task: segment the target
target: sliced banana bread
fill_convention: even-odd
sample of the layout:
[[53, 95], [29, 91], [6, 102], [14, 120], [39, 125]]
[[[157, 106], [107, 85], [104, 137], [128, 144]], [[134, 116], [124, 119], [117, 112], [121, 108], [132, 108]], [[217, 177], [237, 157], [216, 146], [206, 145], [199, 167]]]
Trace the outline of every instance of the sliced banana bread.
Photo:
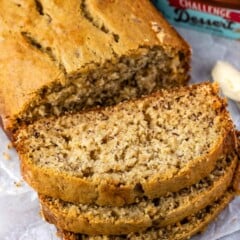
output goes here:
[[78, 113], [73, 115], [67, 115], [56, 118], [45, 118], [23, 128], [16, 134], [16, 140], [15, 144], [21, 159], [22, 174], [25, 180], [40, 193], [70, 202], [91, 203], [102, 205], [111, 205], [118, 206], [135, 202], [137, 198], [146, 196], [152, 199], [170, 192], [174, 192], [180, 189], [193, 184], [209, 174], [215, 168], [215, 164], [218, 158], [235, 148], [235, 133], [232, 122], [225, 107], [225, 101], [219, 98], [216, 86], [208, 83], [171, 90], [164, 90], [158, 93], [133, 101], [124, 102], [112, 107], [107, 107], [94, 111]]
[[71, 5], [68, 1], [38, 0], [1, 0], [0, 17], [0, 113], [5, 129], [12, 131], [23, 122], [28, 122], [48, 115], [58, 115], [66, 111], [73, 111], [98, 105], [110, 105], [126, 99], [133, 98], [146, 94], [162, 87], [168, 87], [185, 84], [188, 79], [190, 52], [188, 45], [166, 21], [148, 0], [107, 0], [103, 2], [99, 0], [90, 1], [86, 0], [71, 0]]
[[188, 239], [192, 236], [204, 230], [209, 223], [214, 220], [217, 216], [227, 205], [233, 197], [233, 195], [231, 191], [225, 193], [224, 197], [216, 201], [204, 209], [193, 215], [189, 216], [181, 221], [173, 225], [170, 225], [166, 227], [158, 229], [151, 228], [141, 233], [133, 233], [128, 235], [116, 236], [91, 236], [76, 234], [60, 229], [58, 231], [59, 236], [64, 240], [124, 240], [122, 239], [129, 240], [184, 240]]
[[115, 235], [128, 234], [132, 232], [141, 232], [146, 230], [150, 227], [161, 227], [181, 221], [184, 218], [199, 211], [222, 196], [231, 183], [238, 160], [237, 155], [218, 160], [216, 169], [207, 177], [201, 180], [196, 184], [183, 189], [176, 193], [170, 193], [166, 196], [151, 200], [142, 200], [135, 204], [124, 207], [102, 207], [95, 205], [74, 204], [65, 202], [59, 199], [56, 199], [42, 195], [39, 195], [40, 202], [43, 216], [51, 223], [56, 225], [58, 228], [73, 232], [91, 235]]

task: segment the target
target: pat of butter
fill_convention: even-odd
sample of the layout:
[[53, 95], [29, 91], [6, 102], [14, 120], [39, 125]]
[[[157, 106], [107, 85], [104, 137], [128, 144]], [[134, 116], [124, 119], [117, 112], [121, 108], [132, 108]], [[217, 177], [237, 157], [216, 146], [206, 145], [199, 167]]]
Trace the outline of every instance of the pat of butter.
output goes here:
[[219, 83], [220, 87], [221, 88], [224, 95], [238, 102], [240, 102], [240, 71], [239, 71], [230, 64], [226, 62], [220, 61], [218, 61], [212, 71], [212, 76], [214, 81]]

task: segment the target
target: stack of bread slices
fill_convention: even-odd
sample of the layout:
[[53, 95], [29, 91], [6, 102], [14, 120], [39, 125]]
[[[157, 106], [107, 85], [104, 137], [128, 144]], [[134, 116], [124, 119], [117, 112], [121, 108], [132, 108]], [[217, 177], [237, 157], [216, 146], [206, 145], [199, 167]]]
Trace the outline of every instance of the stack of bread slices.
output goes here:
[[238, 178], [238, 148], [236, 132], [230, 116], [226, 108], [226, 101], [219, 96], [218, 86], [210, 83], [203, 83], [190, 86], [181, 86], [187, 83], [190, 58], [190, 51], [188, 46], [147, 0], [135, 1], [124, 0], [106, 1], [97, 0], [67, 1], [46, 1], [42, 0], [12, 1], [5, 0], [0, 3], [4, 6], [0, 10], [0, 47], [2, 51], [0, 58], [0, 111], [3, 127], [13, 141], [20, 157], [23, 178], [39, 193], [42, 216], [50, 223], [55, 224], [60, 238], [67, 240], [94, 239], [147, 239], [151, 240], [166, 239], [186, 239], [203, 230], [227, 205], [237, 192]]
[[122, 235], [124, 239], [183, 239], [202, 229], [234, 196], [233, 181], [234, 173], [238, 163], [238, 158], [236, 150], [236, 138], [234, 128], [225, 107], [225, 103], [217, 94], [216, 86], [206, 83], [152, 94], [137, 100], [127, 101], [114, 106], [107, 107], [92, 111], [69, 114], [55, 118], [43, 118], [21, 129], [17, 134], [15, 143], [21, 158], [22, 172], [26, 181], [39, 192], [40, 201], [44, 218], [51, 223], [55, 224], [65, 239], [94, 239], [93, 235], [105, 239], [117, 239], [121, 237], [112, 237]]

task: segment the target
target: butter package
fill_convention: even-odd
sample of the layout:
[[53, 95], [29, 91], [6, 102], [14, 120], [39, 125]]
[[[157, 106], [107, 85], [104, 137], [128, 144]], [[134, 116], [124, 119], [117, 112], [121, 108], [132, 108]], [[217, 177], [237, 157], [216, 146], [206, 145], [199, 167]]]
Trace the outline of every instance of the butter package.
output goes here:
[[168, 20], [168, 21], [174, 25], [182, 27], [190, 27], [202, 31], [214, 33], [219, 35], [236, 39], [240, 39], [240, 0], [176, 0], [151, 0], [155, 5], [163, 14]]

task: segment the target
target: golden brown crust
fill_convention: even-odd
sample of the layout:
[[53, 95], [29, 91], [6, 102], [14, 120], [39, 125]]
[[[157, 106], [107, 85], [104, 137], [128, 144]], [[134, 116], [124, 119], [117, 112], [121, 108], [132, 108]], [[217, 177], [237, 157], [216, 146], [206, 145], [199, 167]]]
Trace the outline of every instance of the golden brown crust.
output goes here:
[[[74, 73], [88, 72], [93, 67], [92, 63], [101, 65], [105, 61], [135, 52], [137, 53], [139, 48], [159, 46], [164, 47], [166, 52], [183, 52], [186, 59], [189, 59], [190, 51], [187, 44], [168, 24], [152, 5], [147, 0], [137, 1], [122, 0], [112, 1], [108, 0], [103, 4], [101, 0], [91, 1], [83, 1], [73, 0], [70, 5], [67, 1], [41, 1], [27, 0], [18, 4], [14, 1], [1, 0], [0, 19], [0, 47], [1, 51], [0, 62], [0, 113], [6, 131], [12, 131], [16, 120], [25, 110], [33, 100], [37, 98], [39, 90], [56, 82], [64, 85]], [[186, 66], [186, 73], [190, 67]], [[29, 45], [29, 39], [33, 42]]]
[[[126, 204], [134, 203], [136, 199], [145, 196], [151, 199], [162, 196], [168, 192], [175, 192], [182, 188], [189, 186], [197, 182], [211, 173], [215, 167], [216, 162], [219, 157], [232, 152], [236, 147], [236, 137], [233, 125], [225, 108], [225, 103], [221, 100], [215, 104], [220, 104], [222, 124], [224, 124], [224, 131], [214, 146], [212, 146], [207, 155], [199, 157], [190, 161], [188, 165], [180, 170], [177, 174], [173, 175], [171, 171], [155, 176], [141, 186], [136, 187], [136, 184], [119, 186], [118, 183], [108, 181], [108, 182], [90, 181], [71, 175], [65, 172], [59, 172], [49, 168], [40, 167], [32, 163], [30, 159], [28, 159], [24, 151], [24, 141], [21, 141], [17, 149], [20, 154], [21, 162], [21, 168], [23, 177], [35, 190], [44, 195], [51, 196], [55, 198], [59, 198], [65, 201], [76, 203], [95, 203], [99, 205], [103, 205], [122, 206]], [[213, 86], [212, 91], [216, 92], [217, 90], [216, 86]], [[200, 85], [188, 87], [184, 89], [191, 89]]]
[[[209, 206], [211, 211], [203, 218], [199, 218], [192, 226], [190, 217], [190, 223], [184, 224], [179, 223], [177, 227], [180, 230], [171, 231], [171, 226], [168, 226], [167, 231], [162, 231], [167, 233], [167, 236], [161, 233], [161, 239], [185, 240], [196, 234], [205, 230], [208, 224], [210, 224], [218, 215], [228, 204], [232, 200], [233, 196], [232, 192], [227, 192], [224, 196], [219, 202], [219, 203], [213, 206]], [[119, 240], [123, 239], [134, 240], [145, 239], [158, 240], [159, 238], [158, 233], [158, 229], [154, 230], [151, 230], [151, 233], [148, 233], [148, 231], [141, 233], [137, 236], [123, 236], [118, 238], [117, 236], [89, 236], [78, 234], [73, 233], [62, 229], [58, 229], [58, 235], [64, 240], [81, 240], [79, 239], [88, 240], [115, 240]], [[190, 216], [195, 218], [195, 215]], [[154, 235], [154, 231], [156, 232]]]
[[[137, 232], [144, 231], [148, 228], [153, 226], [156, 227], [162, 227], [173, 224], [180, 221], [184, 218], [197, 212], [206, 207], [206, 206], [220, 198], [227, 189], [231, 183], [236, 166], [238, 162], [238, 158], [236, 155], [232, 161], [230, 166], [227, 167], [225, 174], [221, 177], [209, 188], [204, 191], [202, 191], [193, 198], [189, 199], [189, 201], [163, 216], [161, 212], [157, 211], [153, 219], [152, 220], [148, 214], [131, 217], [116, 218], [116, 220], [108, 219], [101, 219], [101, 211], [96, 218], [90, 210], [85, 213], [79, 212], [76, 210], [78, 206], [73, 204], [71, 208], [66, 208], [70, 211], [65, 211], [64, 205], [51, 202], [55, 199], [50, 200], [43, 195], [39, 195], [40, 202], [41, 204], [42, 214], [47, 221], [57, 226], [57, 228], [73, 232], [91, 235], [113, 235], [128, 234], [132, 232]], [[131, 209], [126, 208], [125, 211], [131, 211]]]
[[32, 99], [36, 98], [36, 90], [44, 86], [48, 85], [54, 80], [63, 81], [63, 74], [48, 57], [43, 54], [26, 43], [21, 35], [5, 33], [0, 37], [4, 38], [0, 42], [1, 55], [0, 60], [0, 112], [4, 128], [5, 127], [12, 128], [12, 120], [13, 116], [17, 116], [20, 111], [23, 111], [26, 106], [27, 102], [31, 102]]
[[233, 184], [233, 187], [235, 191], [236, 195], [240, 195], [240, 166], [239, 164], [235, 172], [235, 176]]
[[[235, 176], [233, 184], [233, 188], [234, 188], [236, 194], [239, 195], [240, 195], [240, 164], [239, 164], [235, 172]], [[237, 153], [239, 157], [240, 155], [240, 131], [236, 131], [237, 139], [238, 146], [237, 149]]]

